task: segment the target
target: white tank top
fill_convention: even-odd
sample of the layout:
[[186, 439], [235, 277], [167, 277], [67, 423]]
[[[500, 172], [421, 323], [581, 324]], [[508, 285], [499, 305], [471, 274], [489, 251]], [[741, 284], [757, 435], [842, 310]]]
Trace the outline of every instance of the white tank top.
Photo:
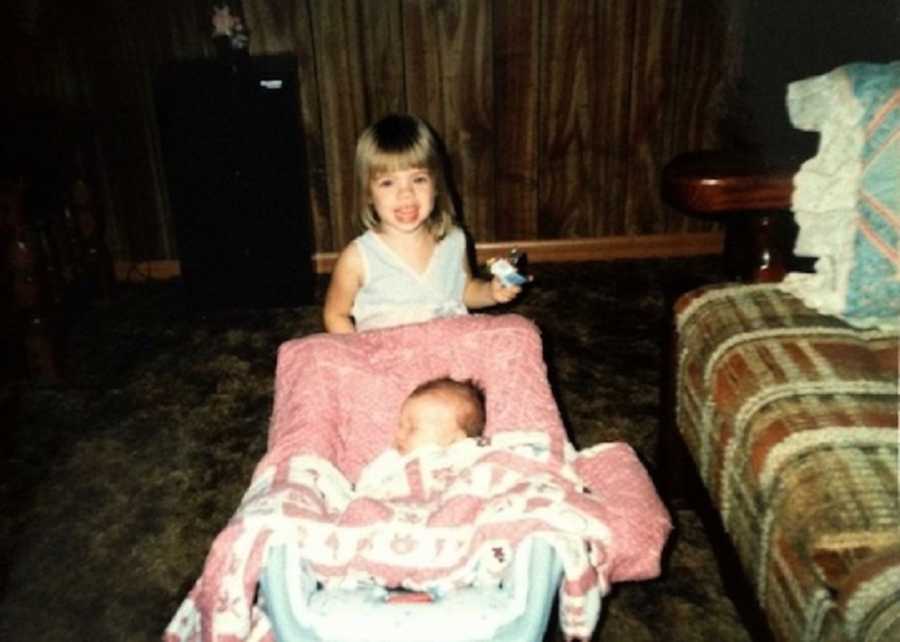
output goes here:
[[425, 272], [419, 274], [405, 262], [372, 231], [368, 231], [355, 240], [362, 259], [364, 274], [363, 284], [356, 296], [351, 311], [357, 330], [361, 331], [426, 321], [435, 318], [468, 314], [463, 299], [466, 277], [464, 269], [466, 241], [464, 233], [454, 226], [436, 246]]

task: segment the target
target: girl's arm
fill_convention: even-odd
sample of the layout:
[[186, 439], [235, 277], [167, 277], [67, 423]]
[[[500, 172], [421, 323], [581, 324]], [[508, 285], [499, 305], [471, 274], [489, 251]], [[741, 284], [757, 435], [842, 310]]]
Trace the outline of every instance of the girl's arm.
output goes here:
[[464, 270], [466, 274], [466, 284], [464, 292], [463, 301], [467, 308], [474, 309], [487, 307], [511, 301], [521, 292], [521, 286], [504, 286], [499, 278], [495, 277], [489, 281], [472, 276], [468, 263], [464, 260]]
[[323, 320], [326, 331], [330, 333], [350, 333], [355, 332], [355, 327], [351, 316], [351, 312], [355, 297], [362, 284], [363, 272], [362, 261], [355, 243], [351, 243], [340, 254], [333, 269], [326, 295], [323, 311]]

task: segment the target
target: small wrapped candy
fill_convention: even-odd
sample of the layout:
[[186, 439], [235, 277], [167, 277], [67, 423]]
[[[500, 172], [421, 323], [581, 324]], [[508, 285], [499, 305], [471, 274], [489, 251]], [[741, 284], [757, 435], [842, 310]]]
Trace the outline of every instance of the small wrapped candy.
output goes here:
[[487, 264], [491, 274], [500, 279], [504, 286], [520, 286], [530, 281], [531, 278], [522, 274], [518, 269], [520, 262], [524, 265], [524, 254], [520, 253], [516, 248], [510, 251], [510, 258], [493, 258], [488, 260]]

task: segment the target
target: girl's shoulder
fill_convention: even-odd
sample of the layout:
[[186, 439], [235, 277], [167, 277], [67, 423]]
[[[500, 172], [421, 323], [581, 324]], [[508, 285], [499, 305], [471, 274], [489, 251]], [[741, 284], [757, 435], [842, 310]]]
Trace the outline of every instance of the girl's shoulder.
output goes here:
[[451, 224], [448, 228], [440, 242], [444, 242], [450, 244], [457, 244], [462, 241], [465, 242], [465, 234], [461, 227], [455, 224]]
[[352, 241], [348, 244], [347, 248], [354, 247], [358, 251], [362, 248], [377, 246], [380, 243], [374, 230], [367, 230], [359, 235]]
[[355, 273], [361, 271], [363, 258], [362, 252], [359, 246], [361, 235], [346, 245], [337, 256], [334, 269], [337, 270], [339, 269], [344, 271], [349, 270]]

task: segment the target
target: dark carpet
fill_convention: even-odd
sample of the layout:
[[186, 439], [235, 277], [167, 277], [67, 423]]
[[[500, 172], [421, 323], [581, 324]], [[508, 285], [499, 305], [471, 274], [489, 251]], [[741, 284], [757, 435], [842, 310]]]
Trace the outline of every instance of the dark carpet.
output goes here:
[[[264, 447], [271, 404], [276, 348], [287, 339], [320, 331], [320, 306], [191, 314], [180, 285], [174, 282], [122, 287], [113, 305], [83, 312], [69, 337], [67, 384], [50, 386], [37, 383], [7, 387], [2, 394], [16, 409], [12, 422], [4, 422], [3, 522], [0, 531], [0, 639], [7, 641], [156, 641], [200, 571], [210, 543], [234, 510]], [[579, 447], [623, 439], [633, 445], [652, 472], [655, 468], [660, 362], [664, 320], [663, 283], [681, 274], [713, 270], [713, 258], [533, 265], [534, 283], [520, 300], [505, 309], [534, 319], [543, 331], [550, 378], [572, 439]], [[657, 580], [614, 586], [594, 640], [619, 641], [743, 641], [751, 639], [725, 593], [709, 543], [698, 518], [690, 511], [677, 511], [663, 575]], [[317, 283], [317, 301], [326, 283]], [[548, 639], [557, 638], [553, 622]]]

